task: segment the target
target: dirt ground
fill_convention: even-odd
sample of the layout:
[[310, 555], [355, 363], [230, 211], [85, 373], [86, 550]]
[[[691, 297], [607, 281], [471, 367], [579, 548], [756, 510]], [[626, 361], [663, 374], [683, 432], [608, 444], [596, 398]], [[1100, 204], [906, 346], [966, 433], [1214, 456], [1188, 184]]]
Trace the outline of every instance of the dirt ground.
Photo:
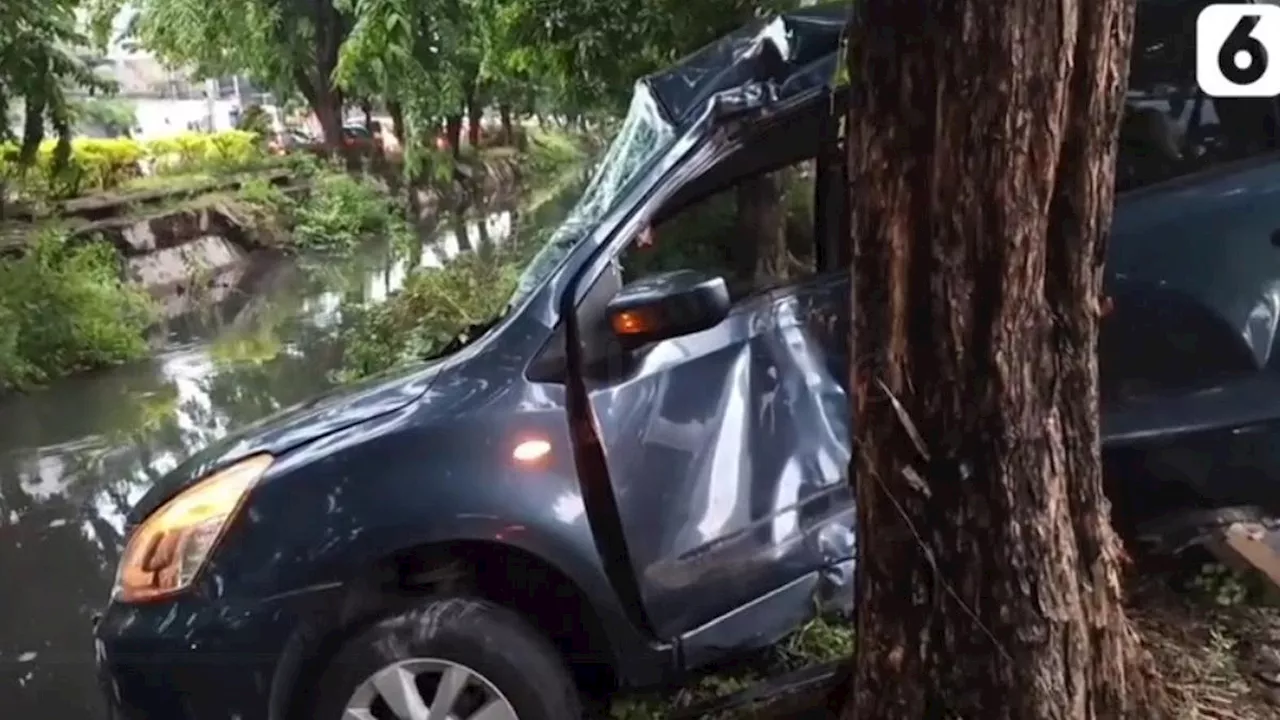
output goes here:
[[1131, 613], [1164, 676], [1178, 718], [1188, 720], [1264, 720], [1280, 718], [1280, 608], [1272, 604], [1245, 602], [1225, 605], [1168, 591], [1145, 590], [1133, 597], [1134, 603]]

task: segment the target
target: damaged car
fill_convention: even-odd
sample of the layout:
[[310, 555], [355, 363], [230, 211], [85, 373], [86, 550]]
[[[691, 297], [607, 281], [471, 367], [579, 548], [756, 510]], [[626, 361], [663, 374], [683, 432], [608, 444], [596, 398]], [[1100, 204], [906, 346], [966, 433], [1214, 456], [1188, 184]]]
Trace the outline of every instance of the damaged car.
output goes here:
[[[839, 124], [846, 102], [835, 72], [848, 11], [842, 6], [786, 13], [732, 33], [668, 70], [639, 80], [626, 119], [573, 212], [532, 258], [504, 312], [465, 333], [438, 357], [356, 385], [255, 425], [204, 450], [161, 479], [134, 509], [112, 596], [94, 631], [101, 684], [116, 717], [130, 719], [567, 720], [615, 689], [661, 685], [777, 641], [818, 613], [851, 611], [855, 512], [846, 473], [850, 454], [848, 197]], [[1275, 102], [1227, 106], [1198, 94], [1188, 63], [1196, 6], [1141, 0], [1130, 107], [1121, 136], [1118, 200], [1105, 279], [1111, 305], [1100, 338], [1106, 475], [1118, 518], [1137, 535], [1172, 544], [1207, 543], [1271, 573], [1276, 558], [1268, 528], [1280, 505], [1280, 368], [1275, 357], [1280, 306], [1280, 168], [1275, 151]]]

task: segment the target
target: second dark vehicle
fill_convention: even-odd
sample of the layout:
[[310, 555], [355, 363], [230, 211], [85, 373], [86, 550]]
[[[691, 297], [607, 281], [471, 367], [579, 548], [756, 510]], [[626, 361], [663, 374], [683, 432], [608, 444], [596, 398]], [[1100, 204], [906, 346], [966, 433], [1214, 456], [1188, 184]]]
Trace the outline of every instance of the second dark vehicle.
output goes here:
[[[730, 35], [670, 70], [640, 81], [630, 113], [573, 214], [530, 263], [506, 311], [430, 362], [372, 380], [251, 427], [191, 458], [158, 484], [134, 510], [114, 593], [95, 631], [102, 685], [118, 717], [159, 720], [567, 720], [581, 716], [584, 696], [665, 682], [785, 636], [821, 609], [849, 610], [854, 511], [845, 473], [849, 455], [847, 217], [843, 163], [836, 127], [845, 97], [832, 82], [845, 9], [790, 13]], [[1214, 102], [1195, 91], [1189, 64], [1196, 4], [1140, 2], [1129, 117], [1122, 133], [1121, 184], [1106, 281], [1116, 309], [1105, 319], [1102, 343], [1107, 473], [1120, 515], [1140, 532], [1238, 544], [1241, 523], [1268, 523], [1280, 509], [1280, 387], [1275, 351], [1280, 314], [1280, 182], [1273, 100]], [[1275, 560], [1266, 543], [1255, 543], [1251, 557]]]

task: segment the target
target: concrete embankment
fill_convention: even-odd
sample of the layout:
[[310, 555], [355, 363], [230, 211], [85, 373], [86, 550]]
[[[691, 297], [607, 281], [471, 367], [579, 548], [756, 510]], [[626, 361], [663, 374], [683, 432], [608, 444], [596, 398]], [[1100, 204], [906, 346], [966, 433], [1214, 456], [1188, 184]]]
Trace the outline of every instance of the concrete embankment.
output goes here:
[[[89, 197], [70, 200], [38, 220], [33, 214], [0, 224], [0, 257], [21, 255], [34, 234], [44, 227], [55, 225], [65, 230], [73, 242], [104, 242], [116, 249], [123, 278], [146, 289], [161, 304], [162, 314], [169, 317], [188, 311], [194, 296], [206, 297], [235, 284], [237, 276], [251, 254], [265, 249], [289, 247], [287, 238], [271, 237], [272, 230], [262, 227], [238, 194], [245, 183], [266, 181], [301, 201], [310, 188], [285, 169], [217, 179], [194, 186], [166, 188], [101, 197]], [[498, 155], [479, 164], [464, 166], [446, 187], [415, 190], [415, 214], [421, 222], [430, 222], [442, 207], [467, 202], [468, 195], [499, 196], [515, 191], [520, 177], [516, 155]]]

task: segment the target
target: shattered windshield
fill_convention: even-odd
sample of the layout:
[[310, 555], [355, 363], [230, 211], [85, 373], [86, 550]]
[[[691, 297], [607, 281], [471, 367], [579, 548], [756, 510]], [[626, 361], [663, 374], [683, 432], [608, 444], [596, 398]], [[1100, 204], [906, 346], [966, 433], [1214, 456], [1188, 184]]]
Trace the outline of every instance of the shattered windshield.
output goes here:
[[525, 268], [509, 307], [515, 307], [542, 284], [546, 277], [554, 271], [577, 244], [586, 237], [652, 163], [672, 142], [674, 133], [662, 118], [644, 86], [638, 85], [623, 125], [595, 170], [593, 178], [575, 207]]

